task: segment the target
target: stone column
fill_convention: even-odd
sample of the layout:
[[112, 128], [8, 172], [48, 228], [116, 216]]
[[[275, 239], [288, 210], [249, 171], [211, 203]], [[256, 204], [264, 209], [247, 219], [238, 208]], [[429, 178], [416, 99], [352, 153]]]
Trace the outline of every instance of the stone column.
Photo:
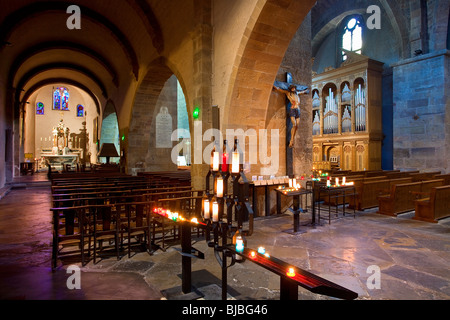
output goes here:
[[[207, 130], [212, 128], [213, 124], [212, 99], [212, 59], [213, 31], [211, 23], [212, 19], [212, 9], [211, 0], [195, 0], [198, 25], [191, 34], [193, 45], [194, 68], [193, 77], [193, 106], [188, 106], [188, 111], [190, 115], [196, 107], [200, 108], [200, 115], [199, 119], [202, 125], [202, 134]], [[202, 155], [198, 154], [199, 150], [195, 151], [195, 139], [202, 139], [202, 136], [197, 136], [193, 135], [194, 127], [191, 122], [192, 152], [192, 163], [191, 170], [192, 186], [196, 189], [205, 189], [205, 177], [209, 169], [209, 163], [204, 163]], [[212, 142], [202, 142], [202, 153], [206, 146]], [[201, 156], [201, 163], [198, 161]]]

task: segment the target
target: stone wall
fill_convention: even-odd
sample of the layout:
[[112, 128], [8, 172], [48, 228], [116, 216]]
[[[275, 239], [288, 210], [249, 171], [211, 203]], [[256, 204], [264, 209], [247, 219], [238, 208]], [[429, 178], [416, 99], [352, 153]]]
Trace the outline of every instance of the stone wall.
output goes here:
[[394, 169], [414, 169], [426, 171], [440, 170], [447, 173], [449, 161], [448, 152], [449, 140], [448, 119], [450, 110], [449, 101], [450, 81], [448, 77], [449, 67], [449, 54], [447, 50], [439, 52], [408, 59], [394, 65], [393, 71], [394, 127]]

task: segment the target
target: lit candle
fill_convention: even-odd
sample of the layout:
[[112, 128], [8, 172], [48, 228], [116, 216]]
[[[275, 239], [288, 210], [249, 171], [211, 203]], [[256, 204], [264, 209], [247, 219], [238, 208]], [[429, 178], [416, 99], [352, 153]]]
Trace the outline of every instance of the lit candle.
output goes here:
[[297, 186], [296, 178], [294, 178], [292, 182], [292, 187], [296, 188]]
[[289, 188], [292, 188], [293, 184], [293, 180], [291, 179], [289, 179]]
[[232, 173], [239, 173], [240, 171], [239, 163], [240, 161], [240, 157], [239, 152], [233, 152], [232, 157]]
[[227, 172], [228, 170], [228, 155], [227, 153], [223, 153], [222, 160], [222, 172]]
[[217, 196], [218, 198], [222, 198], [224, 193], [224, 182], [222, 177], [220, 176], [219, 176], [216, 181], [217, 185], [216, 188], [217, 192]]
[[335, 181], [336, 186], [339, 186], [339, 178], [336, 178]]
[[294, 268], [289, 268], [287, 272], [287, 276], [290, 277], [295, 277], [296, 273], [295, 275], [295, 271]]
[[219, 157], [219, 152], [214, 152], [213, 155], [213, 171], [217, 172], [218, 170], [219, 172], [219, 166], [220, 162]]
[[327, 180], [327, 187], [330, 187], [331, 185], [331, 181], [329, 180]]
[[213, 222], [218, 222], [219, 220], [219, 206], [218, 202], [215, 201], [213, 204]]
[[209, 199], [205, 199], [203, 203], [204, 207], [204, 219], [210, 219], [210, 204]]
[[343, 179], [342, 184], [345, 185], [346, 185], [346, 177], [343, 177]]
[[244, 250], [244, 244], [243, 240], [241, 236], [238, 236], [236, 239], [236, 251], [240, 253], [242, 253]]

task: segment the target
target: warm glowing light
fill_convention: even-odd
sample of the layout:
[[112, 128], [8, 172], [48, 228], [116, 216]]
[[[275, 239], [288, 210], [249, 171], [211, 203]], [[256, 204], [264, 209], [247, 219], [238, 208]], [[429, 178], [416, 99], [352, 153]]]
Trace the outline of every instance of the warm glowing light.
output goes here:
[[[187, 219], [180, 214], [176, 212], [174, 212], [160, 208], [154, 208], [153, 211], [154, 213], [167, 218], [176, 222], [184, 222], [189, 220]], [[193, 219], [189, 221], [198, 225], [203, 225], [207, 226], [203, 222], [199, 222], [197, 218], [193, 218]]]
[[335, 181], [335, 185], [338, 186], [339, 186], [339, 178], [336, 178]]
[[222, 177], [220, 176], [216, 179], [217, 197], [222, 198], [224, 194], [224, 182]]
[[252, 251], [250, 253], [250, 257], [253, 259], [255, 259], [257, 255], [256, 256], [256, 252]]
[[227, 172], [228, 170], [228, 153], [225, 153], [224, 151], [222, 158], [222, 172]]
[[204, 219], [210, 219], [210, 203], [208, 199], [205, 199], [203, 203], [204, 205], [204, 212], [203, 210], [204, 215]]
[[266, 258], [270, 258], [270, 255], [266, 252], [264, 255]]
[[289, 188], [292, 188], [293, 184], [293, 180], [291, 179], [289, 179]]
[[240, 171], [240, 167], [239, 165], [240, 161], [240, 157], [239, 152], [233, 152], [232, 155], [232, 173], [239, 173]]
[[331, 181], [329, 180], [327, 180], [327, 187], [330, 187], [331, 185]]
[[342, 184], [345, 185], [346, 185], [346, 177], [343, 177]]
[[286, 274], [288, 277], [295, 277], [296, 273], [295, 275], [295, 272], [294, 268], [289, 268]]
[[218, 202], [214, 202], [213, 205], [213, 222], [218, 222], [219, 220], [219, 206]]
[[219, 155], [220, 155], [219, 152], [214, 152], [213, 155], [213, 171], [217, 172], [218, 171], [219, 171], [220, 160]]
[[265, 252], [265, 248], [261, 246], [261, 247], [258, 248], [258, 253], [263, 254], [264, 256]]

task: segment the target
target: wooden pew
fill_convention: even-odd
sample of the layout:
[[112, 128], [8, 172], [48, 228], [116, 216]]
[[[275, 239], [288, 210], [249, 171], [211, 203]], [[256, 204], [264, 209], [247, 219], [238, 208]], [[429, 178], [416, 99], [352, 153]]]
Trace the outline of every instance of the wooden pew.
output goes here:
[[416, 182], [414, 183], [398, 184], [394, 184], [391, 188], [390, 195], [383, 195], [378, 197], [379, 205], [379, 209], [377, 213], [386, 215], [395, 216], [400, 213], [406, 212], [414, 210], [414, 195], [412, 192], [421, 192], [421, 182]]
[[442, 174], [441, 173], [440, 171], [437, 171], [433, 172], [424, 172], [414, 173], [410, 173], [409, 176], [412, 177], [412, 181], [414, 182], [434, 179], [432, 178], [436, 175]]
[[382, 195], [386, 195], [390, 193], [391, 187], [395, 184], [410, 183], [412, 179], [410, 178], [403, 178], [399, 179], [391, 179], [365, 180], [357, 186], [357, 195], [350, 197], [349, 202], [349, 208], [353, 209], [356, 205], [356, 209], [361, 211], [369, 208], [378, 207], [379, 204], [378, 197]]
[[415, 215], [412, 219], [429, 222], [437, 223], [439, 219], [450, 217], [450, 185], [446, 185], [438, 187], [433, 187], [428, 198], [423, 199], [415, 200]]
[[438, 174], [433, 177], [433, 179], [443, 179], [444, 181], [444, 185], [450, 185], [450, 174]]
[[[354, 182], [355, 190], [355, 194], [350, 195], [345, 197], [346, 202], [348, 203], [352, 203], [352, 200], [353, 202], [356, 196], [357, 198], [362, 190], [363, 183], [368, 182], [378, 181], [385, 180], [387, 176], [373, 176], [371, 177], [360, 177], [356, 178], [350, 177], [347, 178], [347, 182]], [[337, 200], [339, 205], [343, 204], [343, 197], [338, 197], [334, 199], [330, 199], [330, 205], [336, 206], [337, 204]], [[323, 199], [325, 204], [328, 204], [328, 199], [329, 198], [325, 197]], [[353, 209], [353, 205], [351, 208]]]
[[411, 211], [415, 209], [414, 201], [420, 198], [424, 198], [424, 196], [430, 193], [432, 188], [435, 187], [442, 186], [444, 181], [443, 179], [436, 179], [438, 180], [433, 180], [400, 184], [391, 185], [391, 191], [389, 195], [385, 195], [378, 197], [379, 203], [379, 210], [377, 213], [385, 214], [394, 216], [400, 213]]
[[422, 181], [422, 183], [421, 192], [424, 193], [430, 194], [432, 189], [432, 188], [437, 187], [443, 186], [444, 184], [444, 179], [435, 179], [433, 180], [428, 180]]

